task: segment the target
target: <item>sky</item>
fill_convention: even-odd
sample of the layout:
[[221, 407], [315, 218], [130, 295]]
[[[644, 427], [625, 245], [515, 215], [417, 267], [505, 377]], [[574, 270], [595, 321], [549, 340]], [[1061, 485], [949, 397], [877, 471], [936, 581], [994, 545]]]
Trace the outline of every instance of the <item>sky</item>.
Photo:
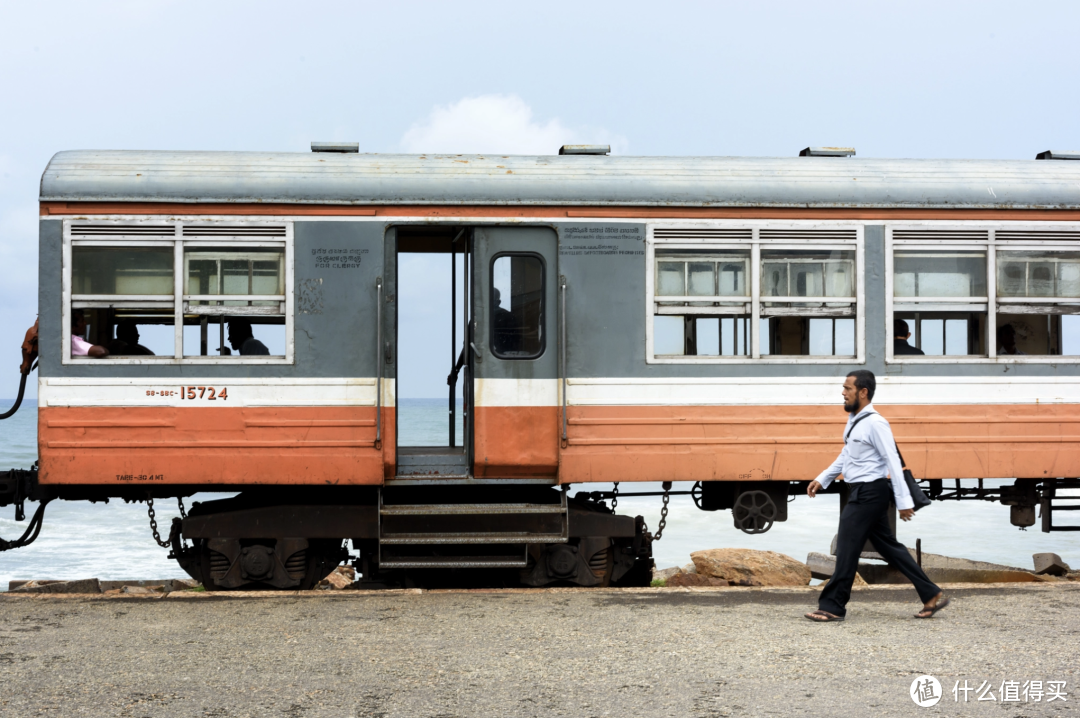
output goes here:
[[1029, 159], [1044, 149], [1080, 149], [1080, 95], [1074, 91], [1080, 52], [1073, 37], [1080, 15], [1076, 2], [755, 2], [338, 3], [121, 1], [25, 3], [0, 1], [0, 397], [15, 396], [21, 338], [36, 316], [37, 195], [41, 173], [54, 152], [67, 149], [308, 150], [311, 140], [357, 141], [365, 152], [464, 152], [553, 153], [565, 143], [608, 143], [616, 154], [793, 156], [806, 145], [855, 146], [860, 157]]

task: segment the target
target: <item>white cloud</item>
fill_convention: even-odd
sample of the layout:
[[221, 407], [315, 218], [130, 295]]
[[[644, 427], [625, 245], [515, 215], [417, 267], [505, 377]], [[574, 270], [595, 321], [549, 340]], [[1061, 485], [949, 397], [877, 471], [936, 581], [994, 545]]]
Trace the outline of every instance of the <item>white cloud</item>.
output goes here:
[[483, 95], [475, 97], [468, 97], [448, 106], [436, 106], [424, 120], [413, 125], [403, 136], [400, 147], [407, 153], [435, 152], [468, 154], [479, 153], [533, 154], [546, 155], [555, 154], [563, 144], [611, 144], [614, 152], [626, 146], [626, 140], [601, 129], [584, 127], [569, 127], [557, 118], [550, 119], [545, 123], [534, 118], [533, 109], [517, 95]]

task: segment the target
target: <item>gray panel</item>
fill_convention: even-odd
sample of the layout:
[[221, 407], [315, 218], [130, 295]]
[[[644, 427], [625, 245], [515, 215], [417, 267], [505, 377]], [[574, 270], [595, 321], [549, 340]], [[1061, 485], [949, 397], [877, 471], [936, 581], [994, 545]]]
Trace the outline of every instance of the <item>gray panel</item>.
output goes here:
[[362, 205], [373, 204], [597, 205], [747, 207], [1075, 208], [1080, 207], [1080, 162], [1004, 160], [938, 160], [789, 157], [784, 158], [453, 155], [401, 155], [249, 152], [69, 151], [55, 154], [42, 176], [40, 200], [69, 201], [270, 202]]
[[885, 372], [885, 340], [891, 341], [891, 336], [886, 337], [885, 317], [886, 313], [885, 298], [885, 227], [881, 225], [866, 225], [864, 232], [864, 260], [865, 264], [864, 283], [866, 354], [866, 363], [864, 367], [877, 375]]
[[[474, 363], [477, 378], [553, 379], [558, 377], [558, 338], [556, 334], [558, 326], [558, 299], [556, 291], [558, 275], [558, 262], [556, 258], [557, 238], [554, 230], [544, 227], [487, 227], [474, 229], [475, 273], [474, 296], [476, 300], [474, 314], [477, 328], [475, 342], [483, 357], [482, 361]], [[545, 304], [544, 330], [546, 337], [544, 353], [536, 359], [508, 360], [495, 357], [490, 350], [491, 284], [491, 261], [498, 253], [516, 251], [535, 252], [545, 260]]]
[[[375, 315], [376, 279], [382, 272], [384, 224], [372, 222], [297, 222], [295, 226], [297, 309], [295, 325], [296, 369], [298, 376], [373, 377], [376, 371], [376, 319]], [[322, 310], [317, 312], [303, 301], [312, 287], [321, 293]]]
[[62, 252], [63, 222], [59, 220], [48, 220], [44, 219], [39, 221], [39, 283], [38, 287], [39, 305], [39, 365], [38, 372], [40, 377], [55, 377], [64, 375], [61, 363], [62, 345]]
[[62, 225], [61, 221], [41, 221], [39, 302], [41, 314], [42, 376], [93, 377], [374, 377], [375, 373], [375, 279], [382, 270], [384, 224], [368, 222], [295, 222], [295, 360], [293, 365], [258, 365], [252, 364], [122, 365], [103, 362], [99, 365], [62, 365], [60, 361], [61, 249]]

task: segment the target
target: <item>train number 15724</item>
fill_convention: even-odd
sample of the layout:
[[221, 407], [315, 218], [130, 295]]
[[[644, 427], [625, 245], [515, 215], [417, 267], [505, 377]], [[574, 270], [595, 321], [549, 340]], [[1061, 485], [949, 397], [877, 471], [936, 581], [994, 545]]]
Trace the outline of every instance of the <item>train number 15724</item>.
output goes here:
[[189, 386], [180, 388], [180, 396], [181, 400], [196, 400], [200, 399], [213, 400], [228, 400], [228, 391], [226, 386], [219, 389], [212, 387], [198, 386], [200, 387]]

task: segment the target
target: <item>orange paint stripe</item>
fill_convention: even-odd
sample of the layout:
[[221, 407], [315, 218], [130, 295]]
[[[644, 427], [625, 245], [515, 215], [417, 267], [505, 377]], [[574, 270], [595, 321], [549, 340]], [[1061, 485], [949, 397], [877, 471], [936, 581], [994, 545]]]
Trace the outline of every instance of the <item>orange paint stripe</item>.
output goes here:
[[278, 427], [282, 428], [329, 427], [376, 427], [376, 420], [245, 420], [245, 426], [252, 427]]
[[[672, 418], [599, 418], [595, 419], [581, 418], [568, 418], [567, 423], [571, 425], [586, 426], [616, 426], [623, 425], [646, 426], [737, 425], [746, 425], [748, 420], [744, 418], [689, 417], [676, 417]], [[1017, 418], [949, 417], [888, 417], [889, 423], [894, 424], [1007, 424], [1019, 423], [1080, 424], [1080, 418], [1030, 417]], [[754, 425], [795, 425], [806, 424], [828, 426], [844, 426], [847, 420], [831, 420], [806, 417], [804, 418], [753, 418]]]
[[356, 206], [266, 203], [209, 203], [203, 204], [163, 203], [41, 202], [40, 216], [103, 215], [191, 215], [323, 216], [461, 217], [584, 218], [665, 219], [849, 219], [882, 220], [919, 219], [972, 220], [1080, 221], [1080, 210], [969, 209], [845, 208], [838, 209], [779, 208], [633, 207], [595, 207], [488, 205], [388, 205]]
[[[623, 438], [569, 439], [568, 443], [573, 446], [600, 446], [623, 445], [641, 446], [654, 445], [743, 445], [748, 446], [763, 445], [816, 444], [842, 444], [841, 439], [828, 439], [816, 437], [762, 438], [749, 438], [745, 437], [729, 438], [660, 437], [654, 438]], [[914, 443], [937, 444], [958, 444], [969, 443], [984, 444], [988, 442], [1001, 443], [1074, 443], [1080, 440], [1080, 436], [1044, 436], [1040, 437], [1020, 436], [983, 435], [979, 436], [913, 437], [905, 436], [898, 439], [905, 444]]]
[[191, 441], [163, 441], [141, 442], [109, 441], [47, 441], [48, 448], [113, 449], [143, 449], [176, 448], [204, 449], [209, 448], [266, 448], [297, 449], [339, 447], [374, 447], [374, 439], [367, 441]]

